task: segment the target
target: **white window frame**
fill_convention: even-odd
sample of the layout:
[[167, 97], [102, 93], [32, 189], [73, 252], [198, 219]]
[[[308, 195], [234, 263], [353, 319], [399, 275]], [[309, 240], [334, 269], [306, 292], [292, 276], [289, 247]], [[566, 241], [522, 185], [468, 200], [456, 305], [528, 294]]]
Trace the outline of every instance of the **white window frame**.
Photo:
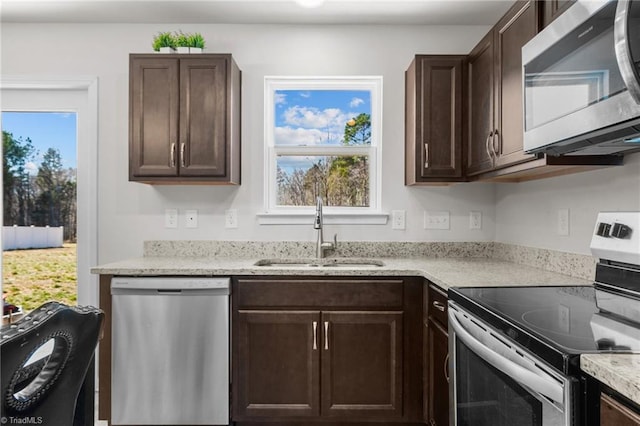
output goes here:
[[[325, 224], [386, 224], [388, 215], [381, 211], [382, 123], [382, 76], [301, 77], [279, 76], [265, 76], [265, 112], [264, 125], [265, 145], [264, 213], [258, 214], [259, 224], [307, 224], [311, 215], [315, 214], [315, 208], [311, 206], [277, 206], [277, 171], [276, 160], [278, 155], [298, 155], [303, 154], [313, 156], [342, 155], [367, 155], [369, 159], [369, 198], [370, 202], [368, 207], [348, 207], [326, 206], [323, 210]], [[274, 133], [276, 108], [275, 103], [275, 93], [279, 90], [368, 90], [371, 94], [371, 146], [276, 146]]]

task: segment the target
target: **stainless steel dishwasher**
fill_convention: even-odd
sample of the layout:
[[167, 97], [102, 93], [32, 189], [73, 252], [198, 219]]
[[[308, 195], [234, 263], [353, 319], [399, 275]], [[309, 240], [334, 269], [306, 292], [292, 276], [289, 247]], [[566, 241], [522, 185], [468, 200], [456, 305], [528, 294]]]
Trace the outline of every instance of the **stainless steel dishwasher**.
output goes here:
[[116, 277], [111, 280], [112, 308], [112, 425], [202, 425], [229, 425], [229, 310], [230, 278]]

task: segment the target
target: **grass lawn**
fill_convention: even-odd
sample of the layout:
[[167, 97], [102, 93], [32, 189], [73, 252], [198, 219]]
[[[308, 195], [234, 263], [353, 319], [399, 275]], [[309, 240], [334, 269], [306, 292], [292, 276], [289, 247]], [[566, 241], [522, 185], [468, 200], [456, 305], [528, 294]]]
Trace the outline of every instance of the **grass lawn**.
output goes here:
[[69, 244], [65, 243], [62, 248], [36, 249], [3, 251], [2, 255], [3, 269], [3, 290], [6, 295], [6, 301], [15, 305], [21, 306], [26, 313], [48, 301], [56, 301], [71, 305], [77, 305], [77, 267], [76, 244]]

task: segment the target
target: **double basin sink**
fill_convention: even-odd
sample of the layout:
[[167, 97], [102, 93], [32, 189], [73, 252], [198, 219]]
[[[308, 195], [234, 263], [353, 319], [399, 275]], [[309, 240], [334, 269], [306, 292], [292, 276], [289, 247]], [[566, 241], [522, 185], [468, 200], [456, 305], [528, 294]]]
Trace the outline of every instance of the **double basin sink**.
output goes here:
[[321, 259], [313, 258], [278, 258], [276, 259], [261, 259], [254, 264], [255, 266], [272, 267], [300, 267], [323, 268], [353, 268], [364, 267], [368, 268], [373, 267], [380, 267], [385, 266], [383, 262], [376, 259], [354, 258], [325, 258]]

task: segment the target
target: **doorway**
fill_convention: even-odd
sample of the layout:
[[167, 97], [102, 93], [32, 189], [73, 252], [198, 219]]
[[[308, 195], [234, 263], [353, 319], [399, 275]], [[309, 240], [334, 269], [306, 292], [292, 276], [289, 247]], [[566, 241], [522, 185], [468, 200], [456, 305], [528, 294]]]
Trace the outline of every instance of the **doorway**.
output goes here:
[[[1, 108], [3, 112], [26, 114], [57, 114], [59, 118], [69, 114], [74, 115], [76, 128], [75, 167], [75, 181], [76, 203], [75, 214], [76, 234], [74, 239], [68, 232], [66, 236], [76, 240], [75, 270], [77, 281], [77, 304], [98, 306], [97, 278], [90, 273], [90, 268], [97, 263], [97, 197], [96, 193], [97, 183], [97, 78], [71, 78], [41, 79], [22, 77], [3, 77], [0, 82], [1, 94]], [[53, 165], [58, 159], [54, 149], [46, 159]], [[12, 135], [27, 138], [30, 134]], [[38, 168], [37, 161], [28, 167]], [[72, 165], [63, 163], [62, 168], [66, 165]]]
[[77, 305], [77, 196], [77, 115], [74, 111], [64, 112], [36, 111], [5, 111], [1, 113], [3, 148], [3, 225], [2, 231], [3, 295], [5, 299], [5, 315], [19, 307], [22, 312], [29, 312], [46, 302], [54, 300], [68, 305]]

